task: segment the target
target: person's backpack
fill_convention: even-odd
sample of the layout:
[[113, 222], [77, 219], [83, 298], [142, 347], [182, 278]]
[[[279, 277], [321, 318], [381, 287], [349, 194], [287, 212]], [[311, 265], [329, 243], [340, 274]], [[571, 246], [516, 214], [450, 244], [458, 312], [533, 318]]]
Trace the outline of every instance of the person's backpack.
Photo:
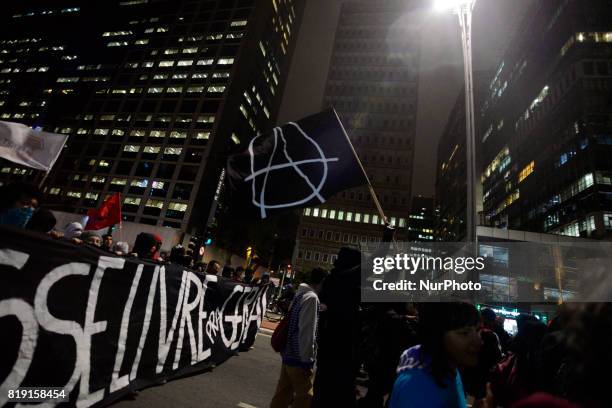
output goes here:
[[290, 313], [287, 313], [282, 319], [277, 326], [274, 331], [271, 337], [271, 346], [275, 352], [281, 352], [285, 347], [287, 343], [289, 333], [289, 329]]

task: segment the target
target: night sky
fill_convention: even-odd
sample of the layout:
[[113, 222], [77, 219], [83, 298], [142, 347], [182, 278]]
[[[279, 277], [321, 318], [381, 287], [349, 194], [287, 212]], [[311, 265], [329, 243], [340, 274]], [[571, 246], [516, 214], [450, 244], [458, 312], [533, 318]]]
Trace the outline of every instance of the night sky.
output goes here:
[[[417, 119], [417, 132], [413, 194], [433, 196], [435, 188], [435, 172], [437, 143], [447, 121], [451, 108], [456, 101], [463, 83], [463, 73], [460, 30], [457, 17], [450, 14], [438, 13], [432, 10], [423, 14], [421, 59], [420, 64], [419, 99]], [[327, 76], [341, 0], [308, 0], [279, 116], [280, 123], [306, 116], [321, 109], [325, 83]], [[492, 70], [497, 66], [510, 38], [527, 7], [537, 0], [478, 0], [474, 13], [473, 51], [474, 70]]]

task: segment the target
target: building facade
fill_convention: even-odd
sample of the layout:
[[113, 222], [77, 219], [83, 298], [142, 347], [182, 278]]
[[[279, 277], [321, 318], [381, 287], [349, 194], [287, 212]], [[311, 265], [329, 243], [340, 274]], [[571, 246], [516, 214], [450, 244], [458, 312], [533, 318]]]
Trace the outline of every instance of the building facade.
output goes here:
[[493, 227], [594, 238], [610, 238], [612, 233], [612, 103], [610, 97], [612, 86], [612, 12], [607, 1], [564, 0], [555, 2], [537, 1], [527, 13], [524, 21], [512, 40], [491, 82], [488, 96], [483, 107], [484, 117], [479, 138], [483, 144], [484, 160], [482, 179], [483, 185], [484, 215], [488, 225]]
[[[323, 101], [324, 107], [333, 106], [337, 111], [371, 182], [388, 219], [398, 230], [397, 239], [406, 239], [407, 220], [410, 213], [411, 186], [414, 149], [418, 79], [419, 41], [417, 1], [377, 0], [373, 1], [348, 1], [342, 4]], [[382, 237], [383, 221], [375, 206], [367, 186], [342, 192], [317, 208], [307, 208], [303, 210], [298, 230], [298, 245], [296, 267], [303, 270], [316, 266], [331, 267], [341, 246], [357, 246], [361, 243], [377, 241]]]
[[411, 242], [430, 242], [434, 241], [434, 230], [436, 223], [437, 215], [437, 211], [434, 207], [434, 199], [431, 197], [416, 196], [412, 200], [411, 210], [408, 221], [408, 225], [407, 240]]
[[[124, 220], [195, 233], [205, 229], [227, 153], [248, 142], [256, 133], [269, 131], [275, 122], [304, 4], [299, 0], [273, 0], [262, 2], [251, 0], [120, 0], [116, 1], [26, 1], [5, 5], [11, 10], [3, 17], [0, 41], [0, 120], [14, 121], [70, 135], [66, 148], [44, 183], [45, 204], [52, 209], [84, 213], [115, 192], [122, 194]], [[43, 175], [4, 161], [0, 165], [0, 181], [20, 179], [39, 182]]]

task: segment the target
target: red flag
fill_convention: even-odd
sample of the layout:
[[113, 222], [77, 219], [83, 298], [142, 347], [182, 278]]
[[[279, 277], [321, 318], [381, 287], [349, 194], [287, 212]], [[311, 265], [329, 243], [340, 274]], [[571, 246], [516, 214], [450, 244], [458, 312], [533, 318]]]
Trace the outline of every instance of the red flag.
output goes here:
[[88, 209], [87, 215], [89, 218], [84, 229], [87, 230], [97, 230], [117, 224], [121, 224], [121, 206], [120, 193], [116, 193], [107, 199], [99, 209]]

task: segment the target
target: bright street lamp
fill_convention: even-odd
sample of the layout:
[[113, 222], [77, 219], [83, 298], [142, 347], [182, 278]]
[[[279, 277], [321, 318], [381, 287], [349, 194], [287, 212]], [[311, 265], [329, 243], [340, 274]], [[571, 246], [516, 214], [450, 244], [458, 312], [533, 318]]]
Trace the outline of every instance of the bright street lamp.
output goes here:
[[450, 10], [457, 14], [462, 32], [462, 44], [464, 64], [466, 108], [466, 152], [467, 182], [466, 225], [466, 242], [476, 244], [477, 240], [476, 227], [475, 184], [476, 165], [475, 148], [475, 131], [474, 108], [473, 85], [471, 29], [472, 21], [472, 11], [476, 0], [435, 0], [435, 8], [440, 11]]

